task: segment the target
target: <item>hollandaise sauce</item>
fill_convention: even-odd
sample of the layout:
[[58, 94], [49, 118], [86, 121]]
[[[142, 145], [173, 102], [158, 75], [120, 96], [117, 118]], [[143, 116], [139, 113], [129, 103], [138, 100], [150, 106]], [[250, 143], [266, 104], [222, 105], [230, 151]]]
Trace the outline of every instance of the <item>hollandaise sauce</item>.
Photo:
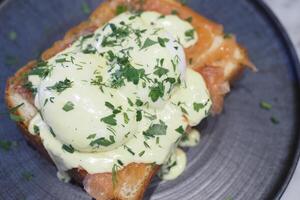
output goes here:
[[184, 49], [194, 45], [198, 40], [198, 36], [191, 24], [175, 15], [164, 16], [156, 12], [148, 12], [136, 13], [126, 12], [114, 18], [91, 34], [82, 36], [66, 49], [49, 60], [40, 62], [29, 74], [28, 79], [35, 93], [35, 105], [39, 112], [31, 121], [29, 127], [30, 133], [39, 135], [46, 149], [58, 168], [60, 176], [70, 169], [79, 167], [91, 174], [95, 173], [110, 172], [115, 169], [120, 169], [130, 163], [153, 163], [160, 165], [170, 162], [172, 156], [177, 155], [177, 162], [178, 166], [173, 168], [174, 175], [164, 176], [170, 179], [177, 177], [183, 170], [186, 164], [186, 158], [183, 151], [176, 150], [181, 138], [185, 136], [187, 127], [194, 126], [207, 116], [212, 103], [205, 82], [200, 74], [187, 67]]

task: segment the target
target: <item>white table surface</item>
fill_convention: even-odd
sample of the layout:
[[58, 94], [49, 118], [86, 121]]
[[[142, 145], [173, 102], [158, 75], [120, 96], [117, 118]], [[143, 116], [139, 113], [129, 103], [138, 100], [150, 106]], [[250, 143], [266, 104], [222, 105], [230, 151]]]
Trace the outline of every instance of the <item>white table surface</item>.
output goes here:
[[[279, 18], [285, 27], [289, 34], [297, 50], [299, 58], [300, 56], [300, 0], [265, 0], [265, 1], [271, 8]], [[292, 179], [286, 191], [281, 199], [282, 200], [300, 200], [300, 161]]]

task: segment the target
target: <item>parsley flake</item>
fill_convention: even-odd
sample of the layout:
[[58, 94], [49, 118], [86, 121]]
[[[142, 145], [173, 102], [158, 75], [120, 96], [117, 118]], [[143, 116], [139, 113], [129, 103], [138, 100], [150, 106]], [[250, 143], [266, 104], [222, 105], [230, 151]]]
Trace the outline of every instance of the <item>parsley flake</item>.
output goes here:
[[142, 120], [142, 114], [141, 110], [137, 110], [136, 115], [136, 121], [138, 122]]
[[147, 137], [153, 137], [159, 135], [166, 135], [167, 125], [161, 120], [160, 119], [159, 124], [154, 124], [150, 125], [149, 129], [143, 132], [143, 135]]
[[53, 90], [59, 93], [61, 93], [65, 90], [72, 87], [73, 83], [72, 81], [71, 81], [67, 78], [66, 77], [64, 81], [60, 81], [56, 83], [52, 86], [47, 87], [48, 90]]
[[119, 15], [127, 11], [127, 6], [123, 5], [118, 5], [116, 9], [116, 15]]
[[71, 101], [67, 101], [69, 102], [66, 102], [62, 109], [66, 112], [68, 112], [74, 109], [74, 105]]
[[186, 134], [185, 133], [185, 131], [183, 127], [184, 126], [181, 126], [176, 129], [174, 130], [177, 132], [181, 134], [182, 135]]
[[62, 147], [62, 149], [68, 152], [69, 153], [74, 153], [75, 151], [75, 150], [71, 144], [69, 145], [63, 144]]
[[260, 107], [263, 109], [267, 110], [271, 110], [272, 109], [272, 105], [270, 103], [263, 101], [261, 102], [260, 103]]
[[90, 142], [90, 146], [94, 147], [96, 144], [99, 148], [99, 146], [103, 146], [106, 147], [111, 145], [115, 143], [115, 141], [114, 136], [110, 135], [109, 138], [110, 139], [107, 139], [103, 137], [97, 139]]
[[193, 109], [197, 112], [198, 112], [206, 106], [206, 104], [198, 103], [193, 103]]
[[148, 38], [147, 38], [142, 46], [141, 50], [147, 48], [156, 44], [157, 44], [157, 42], [152, 40]]
[[94, 139], [96, 136], [96, 134], [92, 134], [90, 135], [85, 139]]
[[190, 41], [194, 39], [195, 37], [194, 33], [195, 35], [195, 30], [194, 29], [190, 29], [191, 30], [187, 30], [185, 33], [186, 39], [186, 41]]
[[106, 117], [101, 118], [101, 121], [107, 124], [112, 126], [116, 126], [117, 125], [116, 118], [115, 120], [116, 115], [115, 114], [111, 114], [113, 115], [110, 115]]
[[24, 118], [23, 117], [18, 115], [17, 113], [18, 109], [24, 105], [24, 103], [22, 103], [14, 107], [9, 110], [10, 119], [15, 121], [18, 122], [24, 121]]

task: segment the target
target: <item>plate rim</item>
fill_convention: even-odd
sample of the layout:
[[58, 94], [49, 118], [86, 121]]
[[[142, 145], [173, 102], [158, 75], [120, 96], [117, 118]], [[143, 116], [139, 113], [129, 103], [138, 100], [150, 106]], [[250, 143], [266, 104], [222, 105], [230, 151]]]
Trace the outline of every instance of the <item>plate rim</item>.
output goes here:
[[[300, 63], [298, 55], [294, 45], [290, 38], [290, 37], [285, 28], [277, 16], [271, 8], [262, 0], [246, 0], [254, 5], [257, 11], [263, 14], [272, 26], [280, 38], [283, 45], [286, 50], [286, 53], [291, 63], [290, 70], [292, 70], [292, 74], [295, 81], [296, 86], [300, 87]], [[289, 156], [293, 158], [288, 160], [288, 163], [292, 165], [285, 171], [285, 176], [281, 178], [281, 184], [275, 186], [272, 190], [273, 191], [271, 195], [272, 199], [280, 200], [286, 190], [288, 186], [291, 181], [297, 166], [300, 160], [300, 133], [298, 130], [299, 134], [297, 134], [292, 147], [295, 151]], [[295, 113], [300, 113], [300, 108], [298, 105]], [[296, 99], [300, 99], [299, 91], [296, 95]]]
[[[254, 6], [256, 11], [262, 14], [273, 28], [276, 33], [279, 37], [283, 45], [286, 50], [286, 55], [288, 56], [291, 63], [290, 70], [292, 70], [292, 74], [295, 81], [295, 85], [300, 88], [300, 61], [295, 47], [285, 27], [271, 8], [267, 4], [264, 0], [245, 0]], [[300, 131], [297, 131], [299, 134], [297, 134], [291, 148], [294, 150], [289, 157], [292, 158], [287, 161], [290, 167], [285, 170], [284, 174], [285, 176], [280, 177], [279, 183], [271, 190], [272, 191], [270, 195], [271, 199], [280, 200], [287, 188], [293, 177], [295, 171], [298, 164], [300, 164]], [[5, 6], [13, 0], [0, 0], [0, 11], [5, 8]], [[297, 106], [296, 113], [300, 113], [300, 106]], [[300, 99], [300, 91], [296, 95], [296, 99]]]

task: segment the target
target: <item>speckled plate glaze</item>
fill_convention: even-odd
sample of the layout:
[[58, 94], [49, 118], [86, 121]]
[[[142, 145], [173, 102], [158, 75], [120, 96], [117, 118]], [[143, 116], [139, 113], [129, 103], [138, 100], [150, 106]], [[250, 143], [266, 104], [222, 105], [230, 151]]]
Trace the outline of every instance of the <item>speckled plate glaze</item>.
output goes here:
[[[209, 119], [201, 124], [202, 134], [202, 139], [200, 144], [197, 148], [187, 149], [189, 162], [186, 171], [176, 180], [168, 182], [161, 182], [155, 178], [146, 193], [145, 200], [172, 200], [176, 199], [185, 200], [260, 200], [279, 199], [288, 183], [297, 162], [299, 154], [299, 86], [298, 78], [299, 70], [299, 64], [294, 50], [285, 32], [273, 14], [260, 0], [189, 0], [189, 6], [206, 16], [225, 25], [226, 32], [231, 32], [237, 35], [240, 43], [247, 47], [251, 58], [260, 71], [256, 75], [248, 70], [233, 87], [232, 92], [226, 99], [225, 108], [222, 115]], [[83, 0], [6, 0], [0, 6], [0, 89], [1, 93], [0, 104], [0, 140], [17, 141], [10, 151], [6, 152], [0, 149], [0, 199], [7, 200], [87, 200], [91, 198], [79, 187], [71, 184], [65, 184], [56, 179], [56, 169], [27, 144], [14, 123], [9, 119], [4, 102], [4, 91], [6, 79], [14, 73], [17, 69], [28, 61], [37, 57], [41, 51], [47, 48], [55, 41], [62, 37], [65, 31], [88, 17], [82, 9]], [[263, 100], [270, 102], [273, 106], [272, 110], [267, 111], [260, 108], [258, 103]], [[89, 6], [94, 9], [102, 0], [87, 0]], [[270, 119], [273, 115], [279, 120], [279, 124], [273, 124]], [[9, 31], [14, 31], [18, 34], [15, 40], [13, 34], [9, 36]], [[32, 173], [33, 177], [28, 176], [28, 172]]]

